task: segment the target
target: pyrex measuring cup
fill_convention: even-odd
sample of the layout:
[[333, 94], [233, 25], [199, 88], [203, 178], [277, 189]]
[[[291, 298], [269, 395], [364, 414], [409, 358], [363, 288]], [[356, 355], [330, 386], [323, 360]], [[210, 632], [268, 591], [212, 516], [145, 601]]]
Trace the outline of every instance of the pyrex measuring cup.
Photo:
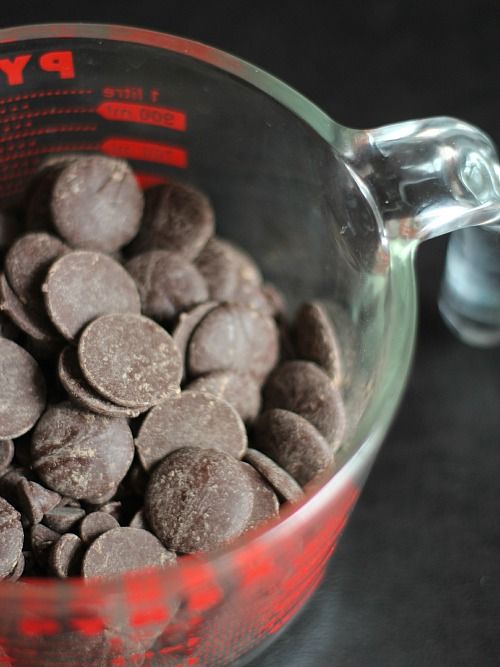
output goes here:
[[96, 151], [129, 159], [145, 186], [171, 178], [193, 182], [211, 195], [219, 233], [240, 243], [256, 257], [267, 278], [275, 282], [286, 295], [291, 310], [300, 301], [318, 297], [326, 303], [341, 335], [347, 372], [343, 388], [349, 423], [336, 475], [311, 489], [304, 504], [284, 512], [281, 520], [213, 556], [184, 558], [175, 570], [150, 572], [97, 583], [46, 581], [0, 585], [0, 641], [5, 665], [112, 665], [219, 666], [245, 659], [272, 639], [293, 618], [317, 586], [394, 413], [408, 374], [414, 342], [416, 307], [413, 255], [420, 240], [463, 227], [500, 219], [499, 174], [495, 151], [485, 134], [458, 120], [443, 118], [407, 122], [375, 130], [353, 130], [339, 126], [300, 95], [259, 69], [210, 47], [171, 36], [132, 28], [90, 25], [52, 25], [0, 30], [0, 205], [14, 207], [41, 160], [50, 155]]

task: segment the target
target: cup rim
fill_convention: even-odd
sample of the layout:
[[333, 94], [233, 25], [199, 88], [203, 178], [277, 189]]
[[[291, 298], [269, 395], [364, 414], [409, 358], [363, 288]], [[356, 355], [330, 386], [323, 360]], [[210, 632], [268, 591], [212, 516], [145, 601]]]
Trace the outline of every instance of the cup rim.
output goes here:
[[0, 44], [24, 40], [56, 38], [60, 39], [83, 38], [91, 38], [115, 41], [121, 41], [159, 48], [185, 55], [214, 66], [250, 83], [280, 102], [302, 119], [328, 142], [332, 142], [336, 130], [342, 129], [341, 125], [332, 120], [325, 112], [303, 95], [273, 75], [243, 59], [217, 48], [198, 41], [150, 29], [124, 25], [87, 22], [53, 22], [23, 25], [0, 29]]
[[[350, 130], [334, 122], [328, 115], [303, 95], [274, 76], [248, 62], [226, 52], [200, 42], [153, 30], [123, 25], [92, 23], [59, 22], [24, 25], [0, 29], [0, 44], [37, 39], [59, 39], [86, 38], [128, 42], [168, 50], [206, 63], [229, 73], [263, 91], [299, 117], [331, 145], [338, 143], [340, 134]], [[334, 475], [323, 484], [308, 491], [304, 499], [296, 505], [285, 508], [279, 518], [266, 527], [251, 531], [226, 547], [211, 554], [203, 554], [178, 565], [185, 568], [197, 568], [202, 563], [209, 564], [223, 572], [225, 566], [230, 567], [230, 559], [236, 554], [244, 553], [250, 544], [267, 544], [276, 542], [292, 528], [292, 522], [297, 525], [308, 523], [310, 517], [318, 512], [346, 487], [352, 479], [364, 480], [364, 472], [386, 433], [395, 412], [405, 384], [412, 356], [413, 340], [407, 341], [405, 361], [400, 370], [399, 381], [395, 389], [393, 404], [359, 444], [355, 451]], [[72, 580], [46, 580], [39, 578], [31, 580], [35, 587], [39, 586], [39, 592], [42, 599], [57, 599], [57, 591], [71, 587], [75, 593], [85, 590], [87, 598], [93, 587], [102, 596], [122, 589], [124, 580], [149, 576], [145, 570], [102, 580], [87, 581], [80, 578]], [[18, 584], [2, 580], [0, 584], [0, 601], [18, 598]], [[415, 323], [416, 300], [414, 295], [406, 305], [411, 316], [407, 331], [411, 333]], [[169, 581], [169, 568], [165, 570], [157, 569], [150, 571], [156, 580]]]

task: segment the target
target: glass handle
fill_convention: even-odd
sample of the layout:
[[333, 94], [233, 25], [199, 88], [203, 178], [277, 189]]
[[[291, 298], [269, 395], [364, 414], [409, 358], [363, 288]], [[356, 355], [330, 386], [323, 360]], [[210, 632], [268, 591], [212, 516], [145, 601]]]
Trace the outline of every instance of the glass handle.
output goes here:
[[473, 345], [486, 346], [500, 344], [500, 168], [495, 147], [487, 135], [477, 128], [457, 119], [439, 117], [400, 123], [371, 130], [347, 130], [344, 155], [348, 168], [369, 201], [385, 237], [390, 240], [420, 241], [453, 231], [449, 244], [439, 304], [442, 315], [449, 326], [461, 339]]
[[387, 239], [423, 240], [462, 228], [500, 221], [500, 168], [494, 145], [487, 135], [476, 127], [454, 118], [437, 117], [428, 119], [404, 122], [369, 130], [348, 130], [343, 142], [343, 156], [348, 168], [369, 201]]

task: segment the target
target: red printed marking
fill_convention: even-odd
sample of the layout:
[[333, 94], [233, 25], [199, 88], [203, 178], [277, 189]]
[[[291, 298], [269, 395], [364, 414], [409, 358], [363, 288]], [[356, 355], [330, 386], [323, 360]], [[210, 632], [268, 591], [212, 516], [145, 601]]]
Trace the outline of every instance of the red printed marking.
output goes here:
[[61, 629], [59, 623], [52, 619], [22, 619], [19, 624], [19, 628], [21, 633], [28, 636], [53, 635], [58, 633]]
[[217, 582], [215, 570], [207, 563], [195, 563], [195, 567], [189, 568], [185, 568], [181, 575], [186, 592], [188, 609], [192, 611], [205, 611], [217, 605], [223, 599], [223, 591]]
[[97, 108], [97, 113], [107, 120], [131, 122], [156, 126], [182, 131], [186, 130], [187, 121], [185, 113], [171, 108], [123, 102], [102, 102]]
[[106, 154], [116, 157], [158, 163], [183, 168], [187, 167], [188, 160], [187, 151], [181, 147], [161, 143], [121, 138], [110, 138], [103, 141], [101, 145], [101, 150]]
[[209, 609], [215, 606], [222, 598], [222, 593], [219, 587], [215, 585], [211, 585], [207, 584], [206, 588], [190, 592], [189, 597], [189, 610], [200, 611]]
[[41, 69], [47, 72], [54, 72], [58, 73], [61, 79], [71, 79], [75, 77], [75, 73], [73, 59], [73, 53], [70, 51], [53, 51], [42, 54], [39, 58], [39, 64]]
[[136, 171], [135, 176], [137, 181], [142, 189], [145, 189], [168, 182], [167, 178], [162, 177], [151, 174], [143, 173], [137, 173]]
[[104, 626], [103, 620], [97, 617], [86, 617], [84, 618], [71, 618], [71, 624], [74, 629], [82, 634], [90, 636], [98, 634], [103, 630]]
[[142, 612], [138, 612], [132, 615], [129, 620], [131, 627], [137, 627], [158, 623], [167, 623], [170, 619], [170, 615], [165, 607], [158, 607], [156, 608]]
[[162, 655], [166, 655], [183, 651], [185, 645], [181, 643], [179, 644], [162, 648], [157, 652]]
[[185, 636], [190, 633], [191, 633], [201, 625], [202, 625], [205, 619], [202, 615], [190, 615], [175, 623], [175, 621], [168, 626], [169, 637], [178, 636]]
[[[29, 149], [37, 147], [37, 143], [36, 139], [29, 139], [31, 140], [19, 142], [17, 145], [11, 143], [4, 146], [0, 145], [0, 156], [4, 155], [6, 152], [10, 152], [15, 151], [18, 155], [22, 155], [21, 148], [25, 148]], [[1, 164], [3, 159], [4, 158], [0, 157], [0, 164], [4, 170], [6, 166]]]
[[106, 86], [102, 91], [103, 97], [107, 99], [113, 99], [133, 101], [138, 102], [143, 101], [144, 97], [144, 92], [142, 87], [114, 87]]
[[0, 143], [3, 143], [13, 141], [20, 139], [62, 132], [95, 132], [98, 126], [94, 125], [69, 124], [67, 125], [63, 125], [51, 126], [35, 130], [20, 132], [5, 136], [0, 138]]
[[196, 647], [200, 644], [202, 638], [194, 636], [196, 637], [191, 637], [187, 640], [186, 645], [188, 649], [192, 649]]
[[296, 596], [292, 605], [287, 612], [283, 615], [275, 619], [271, 619], [268, 624], [263, 630], [265, 634], [275, 634], [280, 630], [293, 618], [320, 583], [322, 578], [322, 574], [306, 584], [308, 585], [301, 588], [300, 595]]
[[270, 580], [274, 577], [279, 578], [281, 570], [277, 565], [267, 547], [255, 542], [250, 550], [236, 554], [234, 561], [240, 571], [241, 577], [241, 586], [246, 587], [251, 586], [265, 579]]
[[93, 89], [56, 89], [52, 90], [44, 90], [26, 94], [20, 94], [1, 99], [0, 100], [0, 105], [2, 105], [25, 100], [36, 99], [54, 96], [89, 95], [94, 93]]
[[155, 602], [161, 602], [163, 593], [160, 578], [153, 574], [143, 580], [134, 574], [125, 577], [124, 586], [125, 592], [129, 604], [141, 604]]
[[[187, 659], [187, 662], [180, 662], [172, 667], [184, 667], [185, 665], [192, 666], [199, 665], [199, 658], [192, 656]], [[165, 649], [161, 649], [157, 652], [161, 655], [168, 655], [171, 651], [170, 647]], [[172, 647], [173, 649], [177, 649], [178, 651], [182, 650], [183, 646], [179, 644], [179, 647]]]
[[[95, 113], [95, 107], [85, 107], [70, 107], [56, 108], [40, 111], [30, 111], [23, 113], [14, 113], [0, 118], [0, 124], [4, 124], [9, 122], [35, 118], [44, 117], [62, 114], [72, 114]], [[0, 108], [0, 117], [7, 113], [7, 109], [3, 108]]]
[[[38, 64], [41, 70], [52, 73], [57, 73], [60, 79], [69, 79], [75, 77], [75, 73], [73, 61], [73, 55], [71, 51], [51, 51], [41, 54], [38, 60]], [[0, 70], [5, 76], [5, 80], [6, 84], [11, 86], [24, 84], [24, 71], [28, 63], [32, 58], [32, 54], [17, 55], [14, 59], [4, 58], [0, 58]]]
[[28, 54], [20, 55], [11, 60], [7, 58], [0, 59], [0, 72], [4, 73], [6, 78], [6, 83], [11, 86], [23, 84], [24, 82], [23, 72], [27, 64], [31, 59], [32, 55]]

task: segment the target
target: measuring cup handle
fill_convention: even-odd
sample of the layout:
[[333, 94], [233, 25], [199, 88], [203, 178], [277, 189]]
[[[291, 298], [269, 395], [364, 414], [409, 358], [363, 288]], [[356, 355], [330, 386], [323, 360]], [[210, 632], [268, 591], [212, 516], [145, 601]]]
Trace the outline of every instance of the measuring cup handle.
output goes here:
[[449, 327], [464, 341], [477, 346], [490, 346], [500, 344], [500, 168], [495, 148], [489, 137], [476, 127], [454, 118], [438, 117], [404, 122], [371, 130], [346, 130], [343, 155], [348, 168], [372, 207], [382, 233], [389, 240], [421, 241], [444, 233], [453, 232], [448, 248], [445, 271], [439, 299], [440, 310]]
[[387, 238], [423, 240], [462, 228], [500, 221], [500, 168], [494, 145], [486, 133], [467, 123], [450, 117], [437, 117], [428, 119], [408, 121], [369, 130], [349, 130], [344, 143], [343, 158], [371, 204]]

